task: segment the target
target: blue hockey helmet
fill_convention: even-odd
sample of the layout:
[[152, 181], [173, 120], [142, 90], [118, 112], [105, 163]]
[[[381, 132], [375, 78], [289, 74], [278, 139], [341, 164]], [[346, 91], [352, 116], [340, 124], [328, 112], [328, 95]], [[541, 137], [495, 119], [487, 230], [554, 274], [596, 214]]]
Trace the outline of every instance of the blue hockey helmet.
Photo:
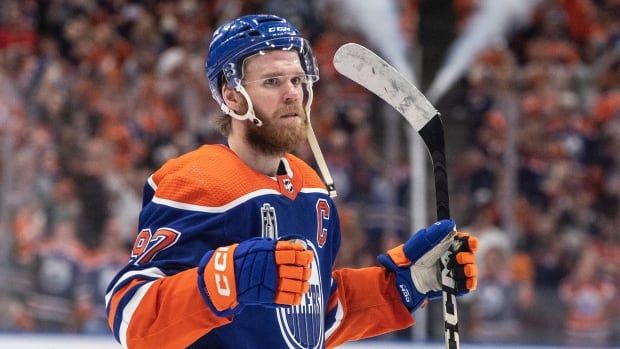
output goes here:
[[[242, 85], [244, 60], [255, 53], [270, 50], [294, 50], [298, 52], [302, 67], [307, 75], [313, 77], [315, 82], [319, 74], [317, 64], [308, 41], [302, 37], [298, 29], [283, 18], [273, 15], [246, 15], [221, 25], [215, 32], [209, 47], [209, 51], [205, 65], [205, 70], [213, 97], [220, 105], [222, 111], [229, 115], [242, 120], [248, 119], [258, 125], [263, 123], [255, 117], [251, 101]], [[246, 115], [238, 115], [225, 105], [221, 92], [222, 82], [242, 93], [248, 102], [250, 108]], [[306, 108], [310, 109], [311, 97], [306, 99]], [[307, 92], [312, 96], [311, 86], [306, 86]]]

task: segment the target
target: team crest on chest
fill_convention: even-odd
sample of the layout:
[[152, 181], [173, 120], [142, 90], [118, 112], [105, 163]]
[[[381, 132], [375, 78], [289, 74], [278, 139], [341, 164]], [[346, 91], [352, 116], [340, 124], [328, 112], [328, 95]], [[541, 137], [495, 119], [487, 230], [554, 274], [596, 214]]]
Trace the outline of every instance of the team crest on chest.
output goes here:
[[277, 222], [275, 209], [268, 203], [264, 203], [261, 208], [262, 226], [262, 237], [265, 238], [278, 239]]
[[[321, 274], [321, 267], [319, 259], [314, 257], [311, 268], [310, 287], [307, 293], [303, 296], [300, 305], [288, 307], [280, 307], [275, 309], [276, 314], [281, 333], [289, 349], [319, 349], [324, 348], [325, 330], [324, 326], [325, 312], [324, 296], [323, 292]], [[308, 249], [313, 251], [316, 257], [318, 254], [318, 250], [311, 241], [307, 241], [308, 245]]]

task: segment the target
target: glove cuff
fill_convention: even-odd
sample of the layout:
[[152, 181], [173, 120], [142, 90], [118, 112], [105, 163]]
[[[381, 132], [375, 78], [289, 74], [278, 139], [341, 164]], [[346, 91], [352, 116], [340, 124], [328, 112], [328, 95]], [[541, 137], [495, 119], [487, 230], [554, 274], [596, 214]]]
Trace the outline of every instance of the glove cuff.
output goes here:
[[406, 308], [411, 312], [415, 311], [425, 300], [426, 296], [418, 291], [415, 287], [411, 277], [410, 267], [398, 267], [396, 263], [386, 254], [382, 254], [378, 256], [378, 262], [395, 274], [395, 285], [398, 291], [402, 301]]
[[226, 251], [231, 255], [223, 255], [220, 249], [208, 251], [201, 259], [198, 267], [197, 274], [198, 289], [203, 299], [214, 314], [221, 317], [225, 317], [236, 314], [244, 308], [235, 302], [229, 302], [229, 306], [215, 305], [213, 297], [217, 297], [216, 291], [217, 287], [217, 277], [222, 283], [222, 276], [227, 277], [227, 289], [231, 292], [230, 297], [236, 300], [236, 287], [234, 277], [234, 271], [225, 275], [218, 274], [216, 277], [214, 272], [214, 262], [213, 258], [215, 253], [218, 252], [219, 261], [218, 265], [227, 265], [233, 269], [235, 264], [220, 259], [227, 257], [232, 259], [236, 245], [233, 245], [231, 249]]

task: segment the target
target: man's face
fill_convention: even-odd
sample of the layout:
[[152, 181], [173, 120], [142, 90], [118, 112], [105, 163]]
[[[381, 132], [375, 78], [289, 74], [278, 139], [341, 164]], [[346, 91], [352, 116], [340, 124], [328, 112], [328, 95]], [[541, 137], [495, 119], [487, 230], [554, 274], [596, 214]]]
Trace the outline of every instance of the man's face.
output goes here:
[[254, 147], [265, 154], [279, 154], [293, 150], [305, 139], [308, 123], [303, 105], [303, 88], [299, 78], [305, 74], [301, 66], [298, 54], [294, 51], [288, 51], [274, 50], [254, 55], [246, 60], [244, 68], [244, 86], [252, 101], [256, 115], [264, 124], [260, 127], [247, 123], [246, 140]]

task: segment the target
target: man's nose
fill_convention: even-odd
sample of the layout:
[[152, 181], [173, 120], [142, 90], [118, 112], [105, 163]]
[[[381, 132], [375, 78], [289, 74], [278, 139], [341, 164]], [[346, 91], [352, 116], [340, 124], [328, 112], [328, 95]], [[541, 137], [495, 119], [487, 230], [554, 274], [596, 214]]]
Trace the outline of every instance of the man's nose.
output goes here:
[[285, 85], [284, 100], [287, 102], [292, 102], [297, 101], [300, 97], [301, 93], [301, 89], [299, 86], [295, 86], [291, 81], [288, 81]]

